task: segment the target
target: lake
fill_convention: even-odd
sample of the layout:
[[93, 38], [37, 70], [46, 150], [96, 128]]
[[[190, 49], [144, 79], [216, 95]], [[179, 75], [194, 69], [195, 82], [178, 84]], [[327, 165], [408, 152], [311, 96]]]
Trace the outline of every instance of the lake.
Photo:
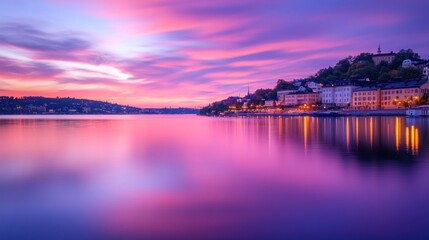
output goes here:
[[138, 115], [130, 116], [0, 116], [0, 239], [422, 239], [429, 239], [429, 130], [429, 118], [381, 117], [279, 117], [223, 118], [182, 115]]

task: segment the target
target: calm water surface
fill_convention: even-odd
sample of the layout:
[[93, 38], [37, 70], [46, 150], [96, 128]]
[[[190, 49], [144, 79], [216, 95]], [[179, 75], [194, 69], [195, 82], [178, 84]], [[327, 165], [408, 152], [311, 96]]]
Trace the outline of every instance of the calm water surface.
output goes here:
[[258, 118], [212, 118], [193, 116], [69, 116], [27, 117], [0, 117], [0, 239], [421, 239], [429, 239], [429, 161], [428, 156], [429, 118], [416, 119], [399, 117], [353, 117], [331, 118], [295, 117], [283, 118], [270, 117]]

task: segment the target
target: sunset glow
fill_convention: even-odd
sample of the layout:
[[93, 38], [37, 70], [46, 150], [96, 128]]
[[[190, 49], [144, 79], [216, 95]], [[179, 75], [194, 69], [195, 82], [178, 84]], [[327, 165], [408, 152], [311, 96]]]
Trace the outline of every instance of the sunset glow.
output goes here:
[[362, 52], [375, 52], [380, 42], [384, 52], [397, 51], [403, 48], [411, 48], [425, 57], [429, 56], [428, 44], [429, 34], [425, 27], [429, 5], [426, 0], [406, 1], [336, 1], [322, 2], [318, 1], [260, 0], [177, 1], [169, 0], [95, 0], [91, 1], [45, 0], [2, 0], [0, 4], [0, 96], [18, 96], [73, 97], [107, 101], [143, 107], [200, 107], [229, 96], [244, 96], [249, 85], [252, 90], [273, 87], [277, 79], [289, 80], [310, 76], [320, 68], [335, 64], [339, 59]]

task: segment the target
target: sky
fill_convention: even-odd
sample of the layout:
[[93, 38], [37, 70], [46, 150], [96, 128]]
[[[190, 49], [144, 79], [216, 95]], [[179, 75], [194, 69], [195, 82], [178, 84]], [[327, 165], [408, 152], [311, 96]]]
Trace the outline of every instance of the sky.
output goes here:
[[334, 65], [340, 59], [363, 52], [375, 53], [380, 42], [383, 53], [411, 48], [425, 58], [429, 58], [429, 32], [427, 28], [427, 12], [429, 8], [429, 0], [400, 1], [396, 0], [324, 0], [320, 1], [276, 0], [220, 0], [212, 1], [188, 0], [0, 0], [0, 96], [31, 96], [88, 98], [142, 107], [200, 107], [229, 96], [244, 96], [249, 86], [252, 92], [259, 88], [273, 88], [278, 79], [291, 80], [311, 76], [321, 68]]

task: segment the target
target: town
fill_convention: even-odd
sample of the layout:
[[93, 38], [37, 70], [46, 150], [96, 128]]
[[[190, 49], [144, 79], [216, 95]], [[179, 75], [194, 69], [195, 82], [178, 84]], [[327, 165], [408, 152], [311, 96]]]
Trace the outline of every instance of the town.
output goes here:
[[305, 113], [322, 114], [334, 111], [348, 112], [360, 110], [365, 111], [398, 110], [405, 114], [405, 110], [429, 103], [429, 60], [421, 59], [419, 55], [410, 49], [397, 52], [381, 53], [380, 45], [376, 54], [362, 53], [355, 57], [349, 57], [340, 61], [333, 67], [322, 69], [313, 76], [305, 79], [300, 79], [289, 82], [279, 78], [274, 89], [258, 89], [252, 95], [249, 90], [245, 97], [237, 97], [233, 96], [221, 101], [213, 103], [201, 110], [201, 115], [224, 115], [241, 113], [280, 114], [296, 114]]

